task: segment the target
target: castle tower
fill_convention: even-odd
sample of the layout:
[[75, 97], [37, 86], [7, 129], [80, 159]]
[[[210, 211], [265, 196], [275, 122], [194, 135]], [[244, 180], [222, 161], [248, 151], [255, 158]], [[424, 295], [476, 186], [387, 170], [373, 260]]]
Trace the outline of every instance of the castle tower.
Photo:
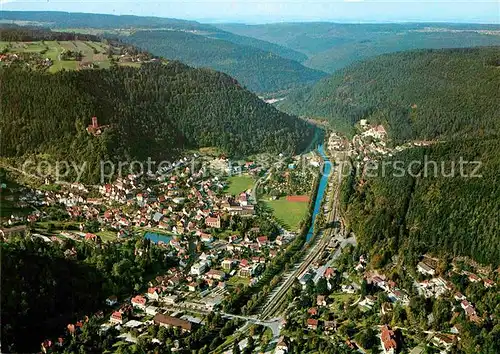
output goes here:
[[95, 116], [93, 117], [92, 118], [92, 127], [96, 129], [98, 128], [98, 124], [97, 117]]

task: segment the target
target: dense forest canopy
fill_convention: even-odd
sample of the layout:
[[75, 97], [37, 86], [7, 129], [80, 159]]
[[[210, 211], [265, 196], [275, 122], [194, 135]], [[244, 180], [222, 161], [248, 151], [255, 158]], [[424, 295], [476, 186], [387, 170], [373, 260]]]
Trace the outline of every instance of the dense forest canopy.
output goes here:
[[487, 47], [483, 48], [432, 50], [422, 50], [383, 55], [348, 67], [323, 80], [311, 88], [296, 91], [280, 103], [280, 108], [294, 114], [328, 118], [335, 127], [353, 126], [362, 119], [383, 124], [388, 130], [390, 137], [397, 142], [414, 139], [457, 138], [496, 135], [500, 132], [500, 72], [499, 67], [500, 47]]
[[352, 63], [362, 61], [383, 54], [404, 51], [422, 49], [461, 48], [496, 45], [500, 45], [500, 32], [497, 36], [480, 34], [473, 32], [465, 32], [461, 33], [453, 32], [422, 32], [410, 31], [402, 35], [398, 33], [390, 35], [376, 36], [355, 42], [342, 43], [332, 48], [313, 56], [303, 64], [309, 67], [332, 73], [347, 66]]
[[[500, 180], [498, 174], [500, 167], [500, 138], [475, 139], [437, 144], [433, 146], [410, 149], [389, 158], [385, 175], [379, 173], [377, 177], [363, 178], [363, 182], [353, 177], [349, 178], [344, 185], [343, 196], [343, 208], [349, 227], [353, 230], [364, 247], [389, 261], [391, 255], [402, 253], [411, 257], [428, 252], [441, 255], [468, 256], [484, 264], [500, 265], [500, 220], [499, 216], [500, 194]], [[462, 177], [459, 173], [459, 161], [461, 157], [466, 161], [477, 161], [481, 163], [477, 172], [482, 177]], [[420, 177], [398, 176], [394, 166], [395, 161], [407, 167], [413, 161], [417, 161], [415, 173], [421, 172]], [[434, 164], [427, 165], [427, 178], [425, 174], [425, 161], [436, 161], [438, 175], [434, 175]], [[464, 169], [469, 175], [476, 166], [470, 163]]]
[[179, 31], [139, 31], [129, 36], [124, 36], [123, 41], [127, 42], [150, 52], [155, 55], [162, 56], [181, 61], [197, 67], [209, 67], [226, 73], [234, 77], [242, 84], [251, 90], [260, 93], [284, 90], [315, 82], [324, 77], [325, 73], [305, 67], [298, 62], [280, 57], [276, 54], [249, 46], [236, 44], [231, 42]]
[[[75, 323], [87, 316], [92, 317], [96, 311], [103, 309], [107, 297], [114, 295], [122, 299], [143, 286], [144, 282], [176, 264], [174, 259], [168, 258], [165, 251], [144, 240], [131, 239], [124, 243], [109, 243], [96, 246], [90, 242], [78, 242], [68, 239], [61, 243], [47, 243], [40, 238], [18, 237], [0, 244], [2, 273], [1, 284], [2, 306], [2, 341], [4, 352], [32, 353], [39, 350], [40, 342], [55, 335], [64, 333], [64, 329], [68, 323]], [[73, 249], [77, 254], [77, 260], [66, 259], [64, 252]], [[141, 247], [146, 251], [141, 255], [137, 255], [135, 249]]]
[[[281, 113], [238, 85], [236, 81], [224, 74], [206, 69], [194, 69], [177, 62], [145, 64], [140, 68], [114, 67], [108, 70], [87, 70], [50, 74], [19, 69], [14, 67], [0, 68], [2, 137], [1, 146], [2, 156], [15, 157], [44, 153], [55, 158], [78, 162], [87, 161], [89, 165], [96, 167], [101, 158], [144, 160], [149, 157], [157, 161], [178, 156], [183, 149], [211, 146], [218, 147], [230, 155], [239, 156], [260, 152], [293, 153], [305, 148], [314, 134], [314, 128], [300, 119]], [[100, 125], [110, 125], [99, 137], [93, 136], [86, 131], [92, 116], [97, 116]], [[90, 168], [86, 180], [97, 178], [98, 168]]]
[[230, 32], [224, 31], [215, 27], [214, 26], [214, 30], [203, 34], [208, 37], [223, 40], [234, 43], [240, 45], [253, 47], [265, 51], [273, 53], [283, 58], [293, 60], [298, 62], [302, 62], [306, 60], [307, 56], [302, 53], [286, 47], [273, 43], [265, 41], [260, 40], [255, 38], [238, 35]]
[[47, 26], [54, 28], [96, 28], [103, 29], [126, 28], [138, 28], [136, 27], [150, 28], [167, 27], [172, 28], [196, 30], [204, 30], [212, 26], [201, 24], [195, 21], [191, 21], [168, 18], [136, 16], [132, 15], [120, 15], [81, 13], [75, 13], [55, 11], [2, 11], [0, 18], [7, 21], [29, 21], [35, 24]]
[[38, 41], [42, 41], [47, 40], [51, 41], [55, 40], [60, 41], [78, 40], [89, 41], [101, 41], [103, 38], [89, 34], [58, 32], [51, 31], [50, 29], [37, 27], [28, 27], [13, 25], [8, 25], [4, 24], [0, 26], [0, 39], [5, 42], [15, 42]]

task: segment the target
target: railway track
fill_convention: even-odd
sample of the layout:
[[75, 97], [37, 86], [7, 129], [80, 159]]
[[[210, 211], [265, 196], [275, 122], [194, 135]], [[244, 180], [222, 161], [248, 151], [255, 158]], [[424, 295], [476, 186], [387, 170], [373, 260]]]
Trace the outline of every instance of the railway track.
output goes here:
[[[283, 304], [283, 300], [290, 288], [298, 277], [307, 270], [314, 261], [318, 259], [326, 248], [334, 234], [333, 230], [329, 229], [321, 236], [320, 240], [316, 243], [297, 269], [289, 276], [279, 289], [278, 292], [273, 295], [261, 312], [259, 318], [264, 319], [270, 318], [273, 316], [277, 315]], [[340, 183], [334, 183], [334, 199], [332, 207], [326, 222], [330, 223], [336, 219], [337, 214], [338, 200], [340, 188]], [[337, 174], [335, 170], [330, 178], [336, 178]]]

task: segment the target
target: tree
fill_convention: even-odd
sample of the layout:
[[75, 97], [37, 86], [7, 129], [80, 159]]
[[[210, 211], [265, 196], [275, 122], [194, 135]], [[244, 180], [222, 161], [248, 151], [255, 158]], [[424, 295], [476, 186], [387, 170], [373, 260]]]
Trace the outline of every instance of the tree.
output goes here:
[[232, 353], [235, 354], [241, 354], [240, 349], [238, 341], [235, 341], [233, 344]]
[[367, 282], [365, 278], [364, 277], [361, 283], [361, 297], [363, 297], [363, 298], [367, 295], [368, 291], [368, 289], [367, 291], [368, 286]]
[[363, 330], [356, 335], [356, 339], [361, 346], [365, 349], [370, 349], [376, 345], [378, 341], [377, 339], [377, 335], [374, 329], [370, 327], [368, 328]]
[[328, 286], [326, 278], [322, 277], [318, 280], [318, 281], [316, 285], [316, 294], [323, 295], [328, 295], [329, 293]]

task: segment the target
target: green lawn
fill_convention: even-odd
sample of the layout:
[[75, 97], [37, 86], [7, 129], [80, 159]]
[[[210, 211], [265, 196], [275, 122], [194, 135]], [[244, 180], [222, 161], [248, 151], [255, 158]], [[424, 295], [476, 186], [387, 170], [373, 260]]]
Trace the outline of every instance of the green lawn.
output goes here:
[[300, 222], [306, 217], [309, 205], [309, 203], [305, 202], [288, 202], [285, 197], [277, 200], [268, 200], [262, 199], [266, 206], [273, 210], [274, 217], [282, 224], [282, 226], [291, 231], [296, 231], [299, 227]]
[[227, 179], [229, 184], [226, 190], [226, 192], [232, 195], [237, 195], [249, 189], [251, 189], [254, 183], [255, 182], [253, 178], [249, 176], [242, 175], [240, 176], [233, 176]]
[[117, 240], [117, 233], [112, 231], [101, 231], [95, 234], [99, 236], [100, 236], [103, 242], [104, 241], [112, 241]]
[[236, 276], [232, 276], [225, 284], [231, 287], [235, 287], [239, 284], [241, 284], [243, 286], [248, 286], [249, 284], [249, 279], [244, 277]]
[[349, 301], [355, 301], [359, 296], [360, 295], [338, 292], [340, 293], [335, 293], [330, 295], [329, 298], [338, 303], [343, 303]]

